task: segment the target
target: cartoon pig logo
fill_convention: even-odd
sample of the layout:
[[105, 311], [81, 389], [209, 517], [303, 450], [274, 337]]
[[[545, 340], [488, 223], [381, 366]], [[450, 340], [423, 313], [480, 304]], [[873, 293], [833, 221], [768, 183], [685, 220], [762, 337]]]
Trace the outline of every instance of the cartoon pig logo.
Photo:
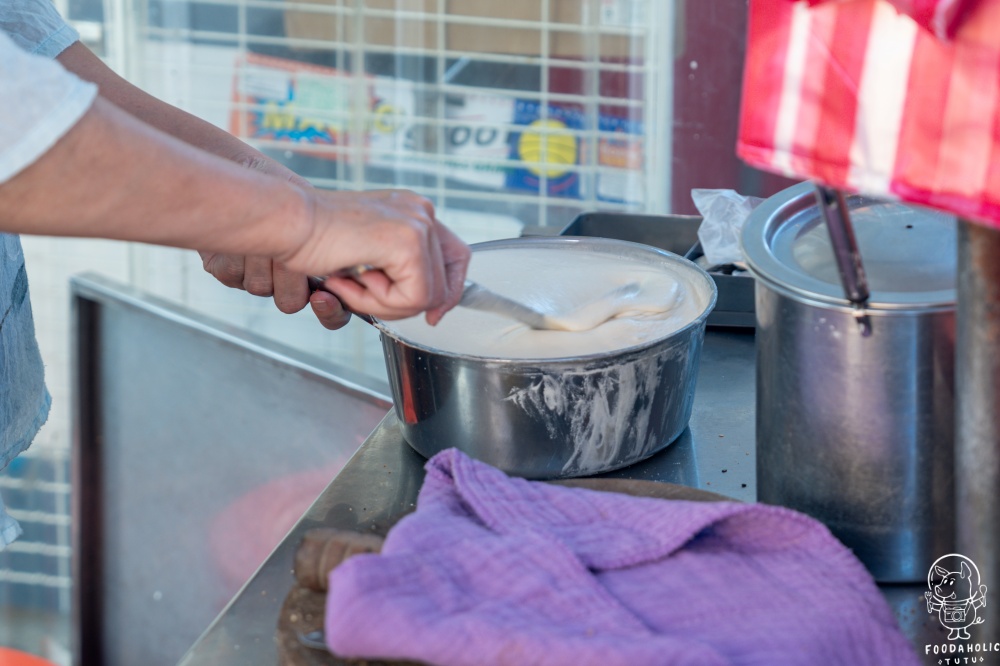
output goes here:
[[957, 554], [951, 554], [938, 558], [930, 568], [927, 581], [930, 591], [925, 592], [928, 613], [938, 613], [938, 618], [942, 625], [949, 630], [948, 640], [971, 639], [967, 627], [984, 622], [983, 618], [978, 617], [978, 609], [986, 606], [987, 585], [981, 584], [979, 571], [974, 562], [965, 556]]

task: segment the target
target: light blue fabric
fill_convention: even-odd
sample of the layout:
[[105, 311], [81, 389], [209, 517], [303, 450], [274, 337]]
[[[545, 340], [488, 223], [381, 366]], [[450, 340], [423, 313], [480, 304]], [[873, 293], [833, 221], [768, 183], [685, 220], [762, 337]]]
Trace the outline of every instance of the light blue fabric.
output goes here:
[[65, 23], [49, 0], [0, 0], [0, 31], [8, 34], [17, 45], [29, 53], [54, 58], [69, 46], [79, 40], [79, 35], [75, 29]]
[[8, 545], [18, 538], [22, 533], [22, 529], [15, 519], [7, 513], [3, 500], [0, 497], [0, 550], [2, 550]]
[[44, 384], [43, 365], [35, 337], [32, 312], [28, 296], [28, 281], [20, 241], [17, 235], [0, 234], [0, 469], [5, 468], [15, 456], [27, 449], [36, 433], [46, 419], [51, 399]]
[[[51, 402], [50, 396], [45, 386], [43, 365], [35, 337], [32, 312], [28, 295], [28, 281], [20, 241], [17, 235], [0, 234], [0, 469], [5, 468], [13, 458], [28, 448], [39, 429], [47, 419]], [[22, 533], [18, 524], [6, 511], [0, 497], [0, 551]]]
[[[78, 121], [91, 105], [96, 95], [96, 87], [79, 80], [50, 60], [79, 39], [77, 32], [65, 23], [48, 0], [0, 0], [0, 107], [7, 110], [0, 125], [0, 183], [14, 176], [41, 156]], [[0, 471], [27, 448], [48, 417], [51, 399], [44, 383], [44, 370], [36, 339], [23, 254], [19, 238], [15, 235], [0, 233]], [[0, 551], [23, 532], [0, 500]]]

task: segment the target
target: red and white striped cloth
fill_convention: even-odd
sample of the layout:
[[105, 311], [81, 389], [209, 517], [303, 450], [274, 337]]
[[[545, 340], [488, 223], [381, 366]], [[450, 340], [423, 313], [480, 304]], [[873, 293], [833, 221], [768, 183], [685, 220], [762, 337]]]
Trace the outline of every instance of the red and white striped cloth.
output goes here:
[[750, 164], [789, 176], [812, 179], [842, 189], [896, 198], [949, 211], [1000, 228], [1000, 0], [808, 0], [751, 0], [738, 155]]

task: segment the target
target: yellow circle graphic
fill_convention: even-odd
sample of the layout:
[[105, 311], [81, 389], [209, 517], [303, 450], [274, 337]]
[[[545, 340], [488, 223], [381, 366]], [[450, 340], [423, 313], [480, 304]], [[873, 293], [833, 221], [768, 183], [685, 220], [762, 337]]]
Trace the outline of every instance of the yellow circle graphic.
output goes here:
[[530, 172], [536, 175], [544, 175], [549, 178], [559, 177], [569, 170], [563, 165], [576, 165], [578, 157], [577, 143], [575, 138], [566, 131], [566, 124], [557, 119], [540, 119], [533, 122], [521, 135], [518, 142], [518, 153], [521, 159], [527, 162], [544, 162], [543, 166], [535, 165], [527, 167]]
[[391, 104], [384, 102], [378, 104], [374, 110], [373, 127], [376, 132], [386, 134], [394, 133], [400, 127], [400, 120], [404, 111]]

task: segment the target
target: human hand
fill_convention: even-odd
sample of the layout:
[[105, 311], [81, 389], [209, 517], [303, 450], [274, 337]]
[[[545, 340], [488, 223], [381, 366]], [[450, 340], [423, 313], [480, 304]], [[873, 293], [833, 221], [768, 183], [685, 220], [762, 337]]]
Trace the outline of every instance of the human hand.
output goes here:
[[[312, 214], [311, 232], [305, 243], [283, 261], [286, 266], [306, 274], [326, 275], [325, 288], [335, 294], [349, 309], [387, 319], [406, 318], [425, 311], [428, 323], [433, 325], [460, 300], [466, 272], [471, 254], [467, 245], [435, 218], [433, 205], [426, 199], [410, 191], [337, 192], [310, 190], [305, 193], [311, 198]], [[350, 268], [369, 265], [374, 269], [348, 274]]]
[[349, 322], [351, 316], [334, 294], [323, 291], [311, 292], [305, 275], [290, 270], [282, 264], [267, 257], [255, 257], [205, 252], [199, 252], [205, 270], [227, 287], [242, 289], [255, 296], [272, 297], [277, 308], [283, 313], [292, 314], [300, 311], [309, 303], [320, 324], [331, 331], [341, 328]]
[[[330, 330], [336, 330], [344, 326], [350, 321], [351, 315], [334, 294], [323, 291], [314, 292], [309, 288], [306, 275], [288, 270], [285, 266], [267, 257], [247, 257], [236, 255], [206, 252], [199, 252], [205, 270], [226, 286], [244, 290], [253, 295], [273, 298], [276, 307], [283, 313], [292, 314], [301, 311], [308, 303], [321, 325]], [[283, 165], [255, 152], [229, 158], [246, 168], [282, 178], [303, 188], [313, 188], [307, 181]]]

